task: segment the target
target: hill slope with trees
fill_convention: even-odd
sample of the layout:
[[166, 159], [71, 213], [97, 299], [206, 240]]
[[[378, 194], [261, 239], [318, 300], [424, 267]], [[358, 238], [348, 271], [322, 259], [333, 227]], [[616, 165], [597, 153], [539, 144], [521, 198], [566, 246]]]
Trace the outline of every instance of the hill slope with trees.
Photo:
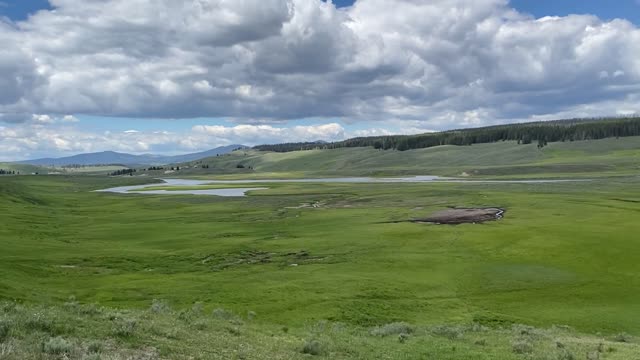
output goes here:
[[401, 151], [447, 145], [467, 145], [505, 141], [516, 141], [523, 144], [535, 143], [541, 148], [551, 142], [593, 140], [614, 137], [640, 136], [640, 116], [631, 118], [587, 119], [577, 119], [502, 125], [479, 128], [455, 130], [414, 135], [397, 135], [353, 138], [347, 140], [329, 143], [291, 143], [257, 146], [253, 149], [264, 151], [285, 152], [316, 149], [332, 149], [350, 147], [373, 147], [377, 149], [393, 149]]

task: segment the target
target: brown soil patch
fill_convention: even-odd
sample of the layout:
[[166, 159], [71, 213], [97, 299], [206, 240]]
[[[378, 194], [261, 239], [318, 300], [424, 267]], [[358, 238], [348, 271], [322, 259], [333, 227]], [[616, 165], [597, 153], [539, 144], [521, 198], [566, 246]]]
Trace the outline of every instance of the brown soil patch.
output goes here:
[[456, 208], [439, 211], [426, 218], [413, 220], [413, 222], [425, 223], [448, 224], [479, 223], [501, 219], [503, 217], [505, 210], [498, 208]]

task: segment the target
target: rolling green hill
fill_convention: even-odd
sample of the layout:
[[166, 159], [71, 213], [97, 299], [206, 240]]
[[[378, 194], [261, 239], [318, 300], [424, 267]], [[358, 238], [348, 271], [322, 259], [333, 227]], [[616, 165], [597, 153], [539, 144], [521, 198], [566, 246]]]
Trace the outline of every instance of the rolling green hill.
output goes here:
[[640, 118], [635, 117], [623, 118], [577, 119], [508, 124], [476, 128], [470, 128], [412, 135], [390, 135], [354, 138], [330, 143], [323, 142], [291, 143], [255, 146], [256, 150], [267, 151], [286, 152], [315, 149], [332, 149], [348, 147], [372, 147], [378, 149], [393, 149], [403, 151], [445, 145], [467, 145], [498, 142], [499, 141], [515, 141], [519, 143], [528, 144], [535, 142], [537, 147], [544, 147], [550, 142], [592, 140], [616, 137], [640, 136]]
[[21, 175], [25, 175], [35, 173], [45, 174], [49, 171], [45, 168], [38, 166], [26, 164], [12, 163], [0, 163], [0, 169], [19, 172]]
[[447, 145], [406, 151], [388, 150], [378, 150], [368, 147], [362, 147], [285, 152], [237, 151], [227, 155], [203, 159], [195, 162], [181, 164], [181, 175], [236, 174], [260, 176], [323, 176], [356, 175], [386, 176], [391, 175], [431, 175], [489, 177], [532, 177], [599, 176], [637, 174], [640, 170], [640, 137], [628, 137], [551, 143], [540, 149], [534, 144], [520, 144], [510, 141], [462, 146]]

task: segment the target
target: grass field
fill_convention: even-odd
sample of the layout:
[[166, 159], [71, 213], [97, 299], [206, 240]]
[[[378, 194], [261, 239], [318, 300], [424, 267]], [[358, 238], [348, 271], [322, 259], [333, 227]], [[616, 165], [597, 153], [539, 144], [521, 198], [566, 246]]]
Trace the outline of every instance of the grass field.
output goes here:
[[[551, 144], [538, 159], [508, 162], [514, 151], [505, 152], [507, 167], [583, 164], [579, 174], [596, 179], [590, 182], [541, 184], [464, 184], [442, 183], [404, 184], [277, 183], [251, 184], [268, 187], [242, 198], [95, 193], [91, 190], [150, 182], [142, 177], [43, 176], [0, 177], [0, 240], [0, 298], [23, 305], [4, 305], [0, 318], [0, 351], [8, 359], [61, 357], [44, 349], [58, 335], [68, 342], [66, 354], [85, 359], [90, 341], [101, 340], [105, 358], [248, 358], [305, 358], [305, 344], [325, 358], [552, 359], [636, 359], [640, 351], [636, 335], [640, 335], [640, 237], [640, 178], [632, 171], [637, 164], [634, 138], [628, 142], [598, 144], [594, 149], [583, 144]], [[401, 222], [453, 206], [505, 208], [504, 220], [454, 226]], [[274, 161], [257, 175], [280, 177], [303, 174], [302, 165], [280, 167], [285, 160]], [[481, 155], [475, 146], [448, 151], [450, 170], [442, 166], [440, 174], [455, 173], [467, 167], [454, 163], [455, 152], [465, 150], [469, 157]], [[153, 299], [162, 299], [172, 310], [160, 313], [148, 311]], [[312, 152], [270, 155], [295, 158], [331, 156]], [[123, 335], [116, 329], [133, 320], [135, 332]], [[349, 162], [375, 150], [352, 149]], [[482, 168], [497, 170], [487, 149]], [[393, 153], [428, 158], [428, 150], [415, 152]], [[612, 164], [613, 170], [597, 171], [597, 164]], [[224, 157], [231, 164], [244, 153]], [[318, 161], [316, 169], [336, 171]], [[535, 175], [557, 177], [553, 171]], [[2, 323], [9, 329], [2, 340]], [[35, 312], [45, 319], [32, 320]], [[78, 327], [61, 326], [76, 321]], [[365, 164], [350, 166], [365, 169]]]

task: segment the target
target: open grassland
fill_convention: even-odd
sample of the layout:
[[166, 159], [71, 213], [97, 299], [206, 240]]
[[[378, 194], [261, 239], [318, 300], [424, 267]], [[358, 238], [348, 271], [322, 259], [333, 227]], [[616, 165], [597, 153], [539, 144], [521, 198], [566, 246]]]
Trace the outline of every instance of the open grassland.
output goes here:
[[[237, 151], [227, 155], [210, 158], [188, 164], [189, 168], [181, 170], [180, 174], [203, 175], [223, 175], [231, 172], [263, 178], [280, 176], [297, 177], [348, 175], [384, 176], [395, 175], [435, 175], [503, 178], [601, 176], [628, 175], [637, 173], [640, 169], [640, 137], [550, 143], [540, 150], [535, 144], [521, 145], [511, 141], [465, 146], [443, 146], [408, 151], [378, 150], [371, 148], [345, 148], [330, 150], [313, 150], [282, 153], [247, 151]], [[208, 169], [202, 169], [201, 165], [209, 165]], [[238, 164], [246, 167], [238, 170]]]
[[[0, 178], [0, 241], [0, 298], [26, 304], [0, 316], [11, 329], [1, 348], [13, 347], [15, 353], [35, 349], [59, 335], [80, 353], [90, 339], [104, 341], [106, 350], [149, 351], [159, 358], [295, 358], [303, 356], [304, 343], [322, 348], [317, 354], [331, 358], [560, 358], [566, 349], [580, 359], [623, 332], [625, 343], [596, 355], [605, 359], [633, 359], [637, 351], [635, 335], [640, 334], [640, 237], [640, 178], [624, 177], [577, 183], [535, 184], [311, 184], [303, 183], [251, 184], [269, 187], [243, 198], [114, 194], [90, 192], [97, 189], [142, 183], [150, 179], [53, 176]], [[494, 222], [448, 226], [398, 222], [424, 216], [452, 206], [505, 208], [505, 218]], [[148, 315], [146, 310], [153, 299], [164, 299], [173, 309], [188, 309], [201, 302], [203, 330], [194, 331], [195, 324], [178, 321], [180, 314]], [[30, 332], [27, 317], [39, 303], [46, 305], [42, 311], [56, 323], [78, 323], [65, 330]], [[60, 306], [72, 295], [78, 303], [125, 309], [120, 316], [107, 309], [89, 317]], [[235, 324], [233, 319], [215, 319], [215, 308], [238, 314], [258, 313], [256, 319]], [[370, 336], [371, 329], [399, 322], [410, 323], [412, 330], [390, 330], [392, 336]], [[127, 319], [136, 321], [134, 337], [114, 335], [114, 328]], [[447, 329], [460, 329], [461, 335], [440, 336], [432, 331], [444, 323]], [[529, 329], [519, 336], [518, 323], [548, 330]], [[312, 332], [319, 322], [326, 325], [317, 335]], [[551, 329], [555, 325], [569, 325], [574, 330]], [[529, 338], [526, 332], [540, 332], [540, 337]], [[401, 332], [411, 338], [400, 340]]]

